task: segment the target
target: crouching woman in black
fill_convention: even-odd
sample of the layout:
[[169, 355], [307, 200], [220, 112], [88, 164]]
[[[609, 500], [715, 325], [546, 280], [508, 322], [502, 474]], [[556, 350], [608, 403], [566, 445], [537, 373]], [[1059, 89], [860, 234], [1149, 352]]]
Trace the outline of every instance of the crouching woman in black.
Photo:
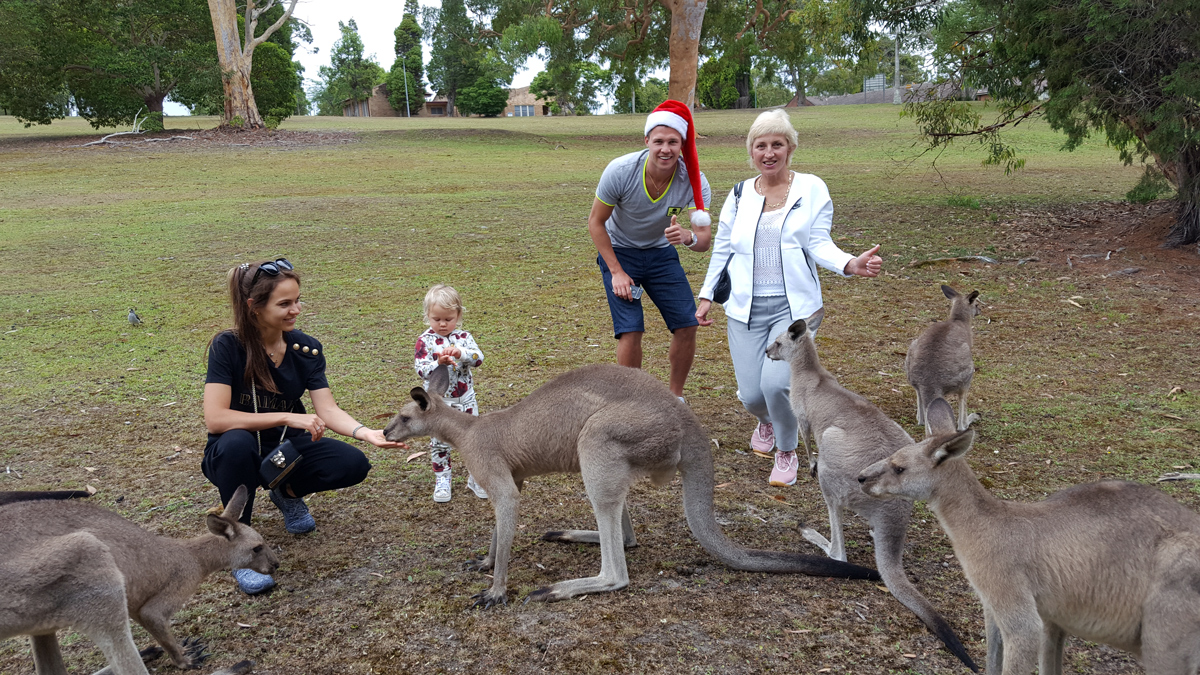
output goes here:
[[[311, 493], [351, 486], [364, 481], [371, 467], [363, 452], [347, 443], [323, 436], [327, 430], [384, 448], [403, 447], [385, 439], [382, 430], [367, 428], [337, 406], [325, 376], [326, 357], [319, 341], [294, 329], [301, 310], [299, 276], [284, 258], [255, 265], [245, 263], [229, 271], [229, 289], [235, 328], [218, 333], [210, 343], [208, 369], [203, 398], [204, 419], [209, 434], [202, 464], [203, 473], [219, 490], [222, 503], [227, 503], [238, 487], [245, 484], [251, 496], [240, 520], [249, 525], [256, 487], [263, 484], [259, 471], [262, 460], [286, 436], [303, 458], [285, 480], [269, 493], [273, 503], [282, 511], [287, 531], [296, 535], [312, 531], [317, 526], [302, 498]], [[248, 594], [262, 593], [275, 585], [272, 578], [249, 569], [235, 569], [233, 573], [241, 589]], [[307, 413], [300, 397], [308, 390], [316, 413]]]

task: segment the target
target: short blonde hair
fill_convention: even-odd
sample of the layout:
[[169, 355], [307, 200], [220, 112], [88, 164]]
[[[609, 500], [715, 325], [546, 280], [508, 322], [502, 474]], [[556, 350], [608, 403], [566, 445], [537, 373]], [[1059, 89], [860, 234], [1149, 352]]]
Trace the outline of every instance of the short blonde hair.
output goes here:
[[453, 287], [442, 284], [436, 284], [428, 290], [423, 302], [424, 314], [427, 321], [430, 315], [430, 311], [435, 305], [444, 308], [454, 310], [461, 316], [465, 309], [458, 293]]
[[[781, 107], [760, 113], [750, 128], [747, 136], [746, 145], [748, 156], [754, 143], [762, 136], [778, 134], [785, 137], [789, 146], [789, 153], [788, 162], [790, 166], [792, 153], [798, 145], [798, 134], [790, 121], [790, 117]], [[753, 160], [749, 161], [753, 168]]]

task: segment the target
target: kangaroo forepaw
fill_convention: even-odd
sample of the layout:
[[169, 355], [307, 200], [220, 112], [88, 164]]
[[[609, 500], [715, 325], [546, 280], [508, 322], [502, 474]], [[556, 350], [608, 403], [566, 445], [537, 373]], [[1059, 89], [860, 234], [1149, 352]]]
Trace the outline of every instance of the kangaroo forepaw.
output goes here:
[[503, 605], [507, 604], [506, 592], [497, 592], [489, 589], [472, 596], [475, 601], [471, 608], [488, 609], [494, 606]]
[[810, 460], [810, 465], [809, 469], [810, 477], [816, 478], [818, 474], [818, 463], [814, 460]]
[[160, 658], [164, 652], [162, 648], [157, 645], [152, 645], [138, 652], [144, 664]]
[[181, 645], [183, 663], [175, 664], [182, 669], [197, 669], [212, 655], [206, 651], [206, 645], [197, 638], [190, 637], [185, 639]]
[[982, 418], [979, 413], [971, 413], [967, 418], [965, 424], [959, 431], [963, 431], [970, 427], [973, 423], [980, 421]]
[[493, 561], [487, 556], [477, 558], [473, 558], [466, 561], [463, 564], [464, 569], [481, 572], [491, 571], [493, 568]]

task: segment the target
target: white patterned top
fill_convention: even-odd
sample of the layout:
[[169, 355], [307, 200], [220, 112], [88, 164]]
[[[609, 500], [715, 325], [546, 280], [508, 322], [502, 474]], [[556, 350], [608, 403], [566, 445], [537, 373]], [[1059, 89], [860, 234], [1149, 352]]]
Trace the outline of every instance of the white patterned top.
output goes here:
[[754, 240], [753, 275], [753, 296], [758, 297], [781, 296], [786, 294], [781, 253], [781, 234], [784, 218], [788, 214], [784, 208], [764, 213], [760, 214]]

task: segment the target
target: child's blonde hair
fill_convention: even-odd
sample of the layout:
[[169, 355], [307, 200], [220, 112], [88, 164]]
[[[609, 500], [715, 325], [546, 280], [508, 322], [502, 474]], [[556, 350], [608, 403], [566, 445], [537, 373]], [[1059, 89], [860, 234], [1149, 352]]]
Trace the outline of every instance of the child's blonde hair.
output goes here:
[[424, 314], [427, 322], [430, 315], [430, 311], [435, 305], [444, 308], [454, 310], [461, 316], [465, 309], [458, 293], [453, 287], [442, 284], [437, 284], [430, 288], [425, 297], [423, 302]]

